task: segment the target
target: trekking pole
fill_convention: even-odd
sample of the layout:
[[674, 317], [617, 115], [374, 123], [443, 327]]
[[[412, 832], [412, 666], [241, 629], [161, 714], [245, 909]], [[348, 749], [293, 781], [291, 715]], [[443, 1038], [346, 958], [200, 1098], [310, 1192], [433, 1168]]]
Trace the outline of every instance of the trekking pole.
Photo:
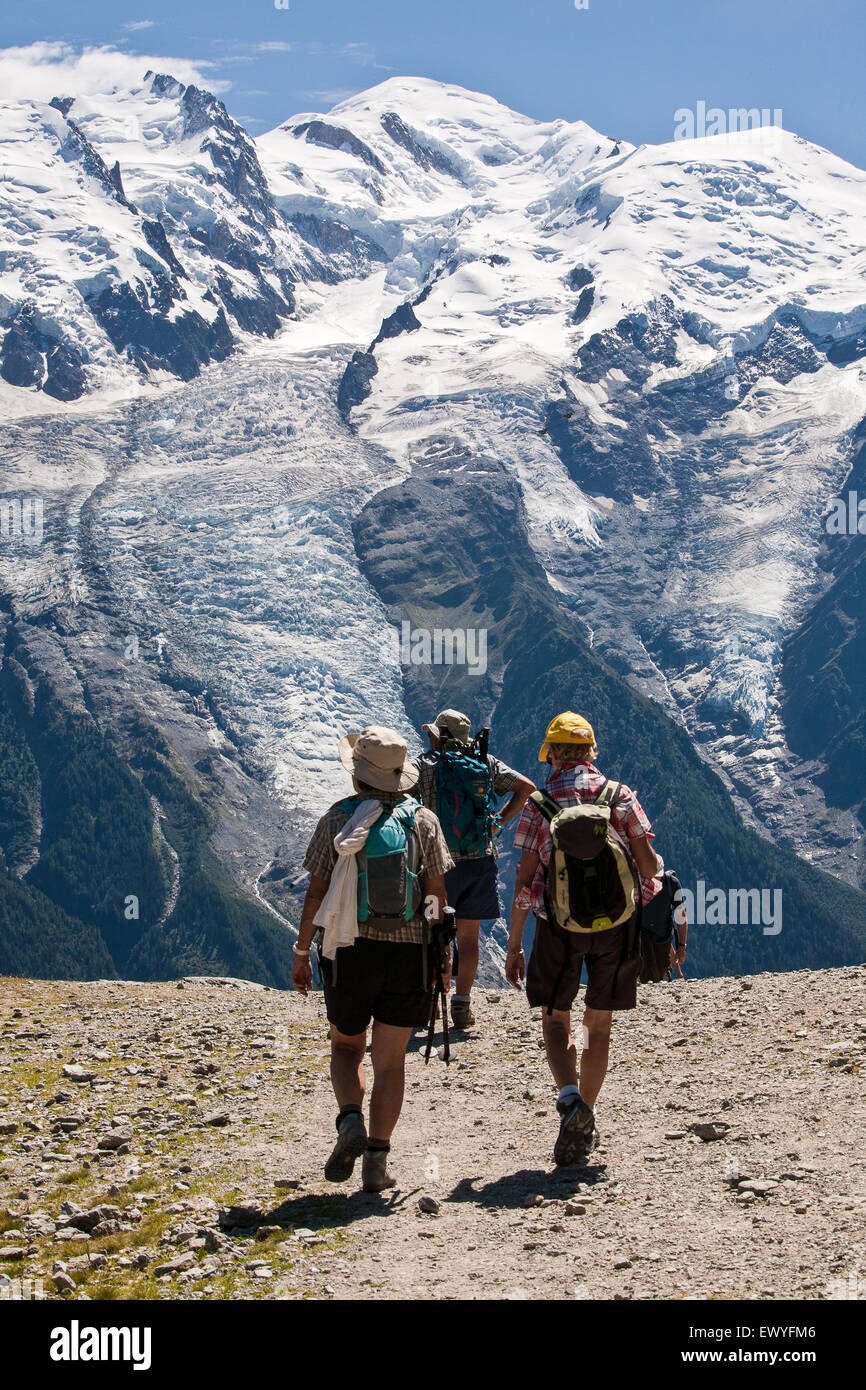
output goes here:
[[439, 962], [438, 947], [434, 933], [434, 986], [432, 994], [425, 1054], [425, 1064], [429, 1063], [435, 1031], [436, 1018], [440, 997], [444, 999], [444, 992]]
[[447, 1065], [450, 1060], [450, 1039], [448, 1021], [448, 1003], [445, 982], [448, 950], [456, 935], [456, 914], [453, 908], [446, 907], [443, 912], [443, 921], [433, 926], [434, 970], [434, 985], [425, 1054], [425, 1064], [429, 1062], [435, 1029], [437, 1007], [441, 999], [443, 1030], [443, 1059]]

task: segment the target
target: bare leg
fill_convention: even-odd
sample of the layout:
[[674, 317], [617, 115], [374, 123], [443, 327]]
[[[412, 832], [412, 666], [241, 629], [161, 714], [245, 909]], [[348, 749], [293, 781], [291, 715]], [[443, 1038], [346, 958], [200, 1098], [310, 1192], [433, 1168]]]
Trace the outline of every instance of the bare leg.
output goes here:
[[[335, 1147], [325, 1165], [324, 1176], [330, 1182], [345, 1182], [351, 1176], [355, 1162], [366, 1146], [366, 1132], [361, 1112], [365, 1091], [364, 1060], [367, 1040], [366, 1031], [356, 1035], [343, 1035], [331, 1024], [331, 1079], [334, 1092], [341, 1114], [338, 1118], [338, 1132]], [[342, 1114], [346, 1106], [350, 1108], [346, 1114]], [[351, 1107], [357, 1107], [357, 1113], [353, 1113]]]
[[589, 1106], [594, 1107], [607, 1071], [612, 1017], [612, 1011], [587, 1008], [584, 1015], [584, 1043], [580, 1066], [580, 1092], [583, 1099]]
[[568, 1085], [577, 1085], [577, 1054], [571, 1034], [571, 1016], [569, 1010], [554, 1010], [550, 1015], [545, 1008], [542, 1015], [543, 1036], [548, 1063], [555, 1082], [561, 1088]]
[[333, 1090], [339, 1107], [350, 1105], [363, 1106], [366, 1086], [364, 1064], [367, 1041], [367, 1031], [356, 1035], [343, 1035], [331, 1024], [331, 1054], [330, 1073]]
[[405, 1076], [405, 1054], [413, 1029], [396, 1027], [374, 1021], [372, 1036], [372, 1060], [374, 1079], [370, 1107], [369, 1133], [371, 1141], [388, 1142], [399, 1119], [403, 1101]]
[[468, 996], [471, 992], [477, 972], [479, 957], [479, 938], [480, 920], [458, 919], [456, 925], [458, 956], [458, 972], [456, 982], [456, 994]]

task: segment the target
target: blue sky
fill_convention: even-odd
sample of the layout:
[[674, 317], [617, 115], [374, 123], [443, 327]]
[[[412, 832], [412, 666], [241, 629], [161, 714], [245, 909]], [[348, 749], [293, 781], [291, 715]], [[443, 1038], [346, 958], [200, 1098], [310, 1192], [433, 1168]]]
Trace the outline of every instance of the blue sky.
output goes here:
[[[784, 126], [866, 168], [866, 2], [857, 0], [588, 0], [588, 9], [575, 9], [575, 0], [445, 0], [408, 6], [404, 0], [289, 0], [290, 9], [277, 10], [273, 0], [70, 0], [2, 0], [0, 48], [52, 43], [74, 49], [110, 45], [129, 55], [183, 60], [197, 64], [237, 118], [257, 134], [299, 111], [325, 110], [343, 96], [398, 74], [430, 77], [489, 92], [503, 102], [538, 118], [582, 119], [603, 133], [637, 143], [672, 139], [675, 111], [704, 100], [708, 106], [782, 108]], [[13, 60], [26, 68], [26, 54]]]

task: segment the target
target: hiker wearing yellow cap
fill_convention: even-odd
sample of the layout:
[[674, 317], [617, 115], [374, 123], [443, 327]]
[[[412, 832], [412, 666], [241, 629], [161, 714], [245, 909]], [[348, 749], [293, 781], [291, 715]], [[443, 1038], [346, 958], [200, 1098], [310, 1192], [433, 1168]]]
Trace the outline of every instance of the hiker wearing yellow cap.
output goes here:
[[570, 711], [557, 716], [548, 726], [544, 741], [539, 752], [538, 761], [542, 763], [549, 763], [551, 759], [550, 754], [552, 745], [563, 745], [568, 747], [575, 745], [592, 753], [597, 753], [594, 731], [590, 723], [581, 716]]
[[[550, 721], [538, 757], [552, 769], [544, 788], [530, 797], [518, 823], [514, 844], [521, 853], [512, 907], [506, 970], [507, 980], [518, 989], [525, 979], [529, 1007], [543, 1007], [542, 1028], [548, 1063], [559, 1090], [557, 1107], [560, 1123], [554, 1153], [556, 1163], [566, 1165], [585, 1158], [598, 1141], [594, 1108], [606, 1073], [613, 1011], [634, 1008], [640, 958], [638, 929], [641, 902], [655, 891], [652, 881], [663, 867], [651, 844], [652, 827], [634, 792], [622, 783], [610, 783], [594, 764], [598, 752], [593, 727], [583, 716], [569, 710]], [[587, 975], [582, 1050], [579, 1065], [571, 1031], [571, 1013], [585, 966]], [[530, 909], [537, 920], [528, 970], [521, 943]]]
[[[478, 968], [480, 921], [499, 918], [501, 911], [498, 890], [496, 836], [507, 822], [519, 815], [535, 784], [488, 752], [486, 728], [472, 740], [469, 716], [449, 708], [440, 712], [433, 723], [422, 726], [430, 741], [430, 751], [418, 757], [419, 780], [416, 793], [423, 804], [437, 813], [454, 863], [445, 880], [449, 904], [455, 909], [457, 940], [456, 988], [451, 1003], [451, 1019], [456, 1029], [466, 1029], [476, 1024], [471, 1005], [471, 992]], [[508, 796], [507, 802], [497, 812], [497, 800]]]
[[[408, 757], [407, 742], [393, 729], [372, 725], [339, 741], [339, 757], [352, 779], [354, 793], [333, 804], [317, 824], [303, 861], [311, 876], [301, 917], [292, 978], [295, 989], [306, 995], [313, 985], [310, 950], [318, 929], [322, 930], [320, 962], [331, 1041], [331, 1080], [338, 1106], [336, 1145], [325, 1166], [325, 1179], [341, 1183], [351, 1177], [356, 1159], [362, 1155], [363, 1190], [376, 1192], [395, 1185], [386, 1165], [390, 1143], [403, 1103], [406, 1047], [415, 1028], [426, 1023], [432, 1010], [431, 923], [442, 915], [447, 902], [444, 875], [453, 865], [437, 817], [407, 793], [417, 781], [418, 769]], [[371, 1098], [369, 1138], [363, 1116], [367, 1031], [372, 1018], [371, 1057], [374, 1081]], [[447, 979], [451, 962], [443, 962]]]

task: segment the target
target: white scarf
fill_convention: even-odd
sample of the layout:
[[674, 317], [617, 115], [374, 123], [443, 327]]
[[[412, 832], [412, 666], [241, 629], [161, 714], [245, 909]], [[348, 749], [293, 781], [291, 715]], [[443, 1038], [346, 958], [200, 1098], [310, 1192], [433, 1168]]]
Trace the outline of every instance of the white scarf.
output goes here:
[[386, 808], [378, 800], [366, 800], [361, 803], [341, 830], [333, 838], [338, 857], [327, 892], [314, 918], [314, 925], [324, 929], [322, 952], [324, 957], [333, 960], [339, 947], [354, 945], [358, 934], [357, 899], [358, 874], [356, 856], [364, 846], [370, 829]]

